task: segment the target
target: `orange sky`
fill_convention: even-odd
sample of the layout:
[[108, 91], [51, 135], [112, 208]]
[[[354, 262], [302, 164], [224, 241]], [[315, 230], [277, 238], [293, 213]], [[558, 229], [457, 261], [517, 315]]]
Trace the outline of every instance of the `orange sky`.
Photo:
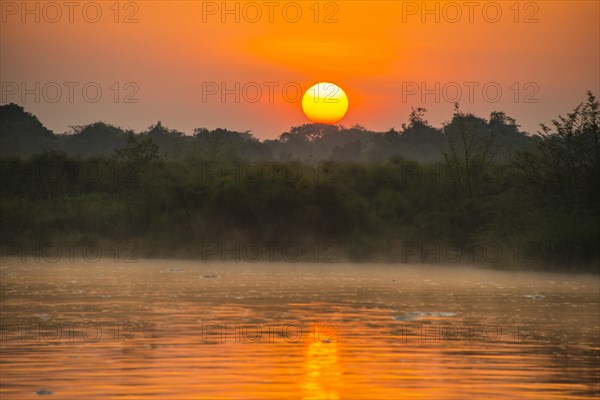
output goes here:
[[[270, 1], [244, 2], [158, 1], [120, 2], [117, 17], [113, 1], [81, 2], [73, 9], [71, 24], [69, 10], [62, 2], [26, 2], [32, 13], [23, 15], [23, 2], [3, 1], [0, 42], [2, 95], [1, 103], [16, 102], [38, 116], [48, 127], [60, 133], [70, 126], [101, 120], [138, 131], [160, 120], [168, 126], [190, 133], [194, 127], [249, 129], [259, 138], [272, 138], [293, 126], [307, 122], [298, 102], [287, 102], [281, 91], [285, 85], [292, 100], [298, 87], [305, 90], [318, 81], [337, 82], [347, 92], [351, 107], [341, 123], [346, 126], [359, 123], [371, 129], [385, 130], [405, 123], [411, 107], [426, 106], [428, 119], [437, 126], [450, 118], [457, 87], [462, 89], [461, 108], [487, 117], [492, 110], [503, 110], [529, 131], [535, 131], [539, 122], [546, 122], [583, 101], [589, 88], [600, 96], [600, 1], [397, 2], [391, 1], [358, 1], [318, 2], [319, 15], [315, 15], [315, 1]], [[234, 94], [229, 94], [223, 103], [220, 92], [212, 95], [202, 92], [211, 85], [220, 89], [222, 83], [234, 90], [236, 82], [247, 90], [236, 104]], [[82, 86], [96, 81], [103, 95], [95, 104], [83, 97]], [[29, 93], [23, 100], [22, 84], [35, 91], [35, 82], [40, 82], [39, 102]], [[135, 88], [124, 84], [133, 81], [139, 90], [133, 97], [137, 104], [122, 101]], [[224, 4], [239, 11], [239, 23], [234, 14], [222, 15]], [[76, 82], [71, 103], [66, 82]], [[122, 22], [133, 11], [136, 23]], [[496, 103], [492, 102], [497, 87], [503, 90]], [[433, 92], [422, 98], [422, 85]], [[103, 14], [92, 24], [97, 7]], [[59, 98], [55, 89], [56, 83], [63, 88]], [[274, 98], [269, 99], [269, 85], [274, 88]], [[297, 22], [293, 22], [297, 9], [302, 13]], [[473, 88], [473, 99], [469, 99], [469, 83]], [[263, 15], [252, 23], [258, 9]], [[536, 103], [524, 102], [528, 94]], [[264, 88], [258, 97], [256, 86]]]

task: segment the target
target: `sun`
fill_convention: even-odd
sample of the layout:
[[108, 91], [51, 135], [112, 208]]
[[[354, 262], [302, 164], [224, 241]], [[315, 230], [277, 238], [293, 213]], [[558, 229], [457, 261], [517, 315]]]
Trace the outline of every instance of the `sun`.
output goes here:
[[348, 109], [348, 98], [345, 92], [336, 84], [327, 82], [320, 82], [309, 88], [304, 94], [302, 100], [302, 108], [308, 119], [315, 123], [321, 123], [334, 124], [341, 120], [345, 115]]

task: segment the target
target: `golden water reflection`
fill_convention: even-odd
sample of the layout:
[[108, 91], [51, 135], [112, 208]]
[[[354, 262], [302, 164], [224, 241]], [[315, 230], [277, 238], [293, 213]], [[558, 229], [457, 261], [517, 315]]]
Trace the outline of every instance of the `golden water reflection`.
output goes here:
[[[596, 277], [571, 275], [497, 272], [456, 268], [452, 270], [368, 265], [212, 265], [179, 261], [149, 261], [124, 267], [107, 262], [94, 264], [25, 264], [12, 260], [0, 267], [1, 324], [0, 341], [0, 399], [38, 399], [41, 393], [53, 392], [48, 398], [73, 399], [139, 398], [196, 399], [503, 399], [595, 399], [600, 396], [599, 283]], [[68, 340], [69, 334], [58, 340], [39, 340], [39, 327], [76, 322], [102, 325], [102, 340]], [[506, 326], [508, 332], [498, 341], [478, 335], [440, 339], [431, 329], [440, 324], [472, 326]], [[514, 334], [514, 327], [522, 323], [538, 327], [535, 335]], [[239, 323], [252, 327], [244, 339], [234, 328]], [[280, 330], [270, 330], [269, 325], [290, 327], [288, 337]], [[132, 335], [126, 323], [134, 323], [138, 330]], [[421, 325], [427, 328], [425, 336], [414, 327]], [[222, 336], [216, 326], [228, 326]], [[96, 330], [90, 327], [88, 335], [94, 337]], [[304, 332], [295, 339], [298, 326]], [[255, 333], [259, 325], [263, 336]], [[114, 323], [121, 323], [117, 332]]]
[[333, 400], [338, 400], [340, 397], [341, 375], [338, 358], [338, 344], [337, 340], [315, 341], [311, 339], [308, 343], [305, 354], [304, 377], [302, 384], [303, 394], [303, 399], [310, 400], [316, 399]]

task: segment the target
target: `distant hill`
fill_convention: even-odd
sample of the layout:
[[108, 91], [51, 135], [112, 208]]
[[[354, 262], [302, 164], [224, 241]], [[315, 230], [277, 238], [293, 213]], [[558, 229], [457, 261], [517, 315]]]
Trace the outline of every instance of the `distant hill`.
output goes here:
[[43, 125], [33, 114], [26, 112], [23, 108], [13, 103], [0, 106], [0, 156], [5, 157], [11, 156], [22, 157], [26, 157], [40, 153], [45, 149], [55, 149], [58, 143], [57, 136]]

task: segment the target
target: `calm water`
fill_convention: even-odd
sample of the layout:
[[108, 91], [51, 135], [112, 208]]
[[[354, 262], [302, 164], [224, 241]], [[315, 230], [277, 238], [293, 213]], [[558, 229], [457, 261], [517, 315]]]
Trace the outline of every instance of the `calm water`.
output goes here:
[[5, 399], [55, 398], [66, 399], [101, 398], [148, 398], [187, 399], [204, 398], [401, 399], [486, 398], [531, 399], [597, 398], [600, 394], [599, 277], [584, 275], [497, 272], [454, 267], [289, 264], [228, 264], [174, 261], [148, 261], [124, 264], [110, 261], [46, 264], [10, 259], [1, 266], [0, 398]]

